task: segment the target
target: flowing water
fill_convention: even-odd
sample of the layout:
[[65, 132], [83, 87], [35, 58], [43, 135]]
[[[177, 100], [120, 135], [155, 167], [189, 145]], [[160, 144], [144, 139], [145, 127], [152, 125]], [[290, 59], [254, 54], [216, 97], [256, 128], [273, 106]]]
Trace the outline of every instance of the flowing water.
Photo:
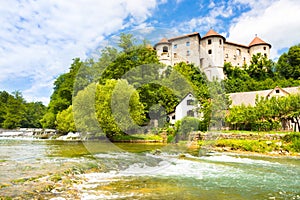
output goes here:
[[[179, 145], [143, 144], [114, 144], [99, 142], [70, 142], [43, 140], [0, 139], [0, 184], [9, 186], [0, 188], [0, 195], [13, 197], [24, 192], [26, 185], [11, 184], [15, 179], [25, 178], [40, 177], [66, 170], [71, 167], [84, 165], [88, 163], [99, 163], [102, 171], [77, 175], [82, 181], [73, 184], [72, 187], [77, 191], [79, 199], [300, 199], [300, 158], [278, 158], [238, 155], [226, 153], [214, 153], [207, 156], [200, 156], [198, 149], [188, 150]], [[64, 195], [58, 193], [55, 199]]]

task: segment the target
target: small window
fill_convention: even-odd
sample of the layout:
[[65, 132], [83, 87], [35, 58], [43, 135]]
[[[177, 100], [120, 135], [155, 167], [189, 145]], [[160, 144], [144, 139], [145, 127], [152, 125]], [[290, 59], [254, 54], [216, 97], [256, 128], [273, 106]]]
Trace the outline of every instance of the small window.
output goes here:
[[275, 91], [277, 94], [281, 92], [279, 91], [281, 90], [277, 89]]
[[194, 111], [190, 110], [188, 111], [187, 112], [187, 116], [194, 117]]
[[234, 60], [236, 60], [237, 56], [235, 54], [234, 56]]
[[168, 47], [166, 46], [163, 47], [163, 52], [168, 52]]
[[177, 44], [174, 44], [174, 49], [178, 48], [177, 47]]
[[240, 56], [241, 54], [241, 50], [239, 49], [236, 50], [236, 55]]
[[264, 56], [267, 57], [267, 55], [268, 54], [264, 53]]
[[222, 44], [222, 40], [220, 38], [219, 42], [221, 46]]
[[226, 53], [225, 58], [228, 58], [228, 54], [227, 55]]
[[208, 42], [209, 46], [212, 42], [211, 39], [209, 39]]
[[172, 119], [175, 120], [175, 115], [174, 116], [173, 114]]
[[195, 100], [190, 99], [188, 100], [187, 101], [187, 105], [193, 105], [194, 101]]
[[245, 63], [246, 59], [246, 58], [244, 57], [243, 59]]
[[187, 50], [187, 56], [190, 56], [190, 52], [191, 51]]
[[174, 53], [174, 58], [177, 58], [177, 53]]
[[212, 49], [208, 50], [208, 54], [212, 54], [212, 50], [210, 50]]
[[190, 42], [188, 42], [190, 41], [186, 42], [186, 46], [190, 46]]
[[263, 50], [266, 50], [266, 47], [263, 47]]

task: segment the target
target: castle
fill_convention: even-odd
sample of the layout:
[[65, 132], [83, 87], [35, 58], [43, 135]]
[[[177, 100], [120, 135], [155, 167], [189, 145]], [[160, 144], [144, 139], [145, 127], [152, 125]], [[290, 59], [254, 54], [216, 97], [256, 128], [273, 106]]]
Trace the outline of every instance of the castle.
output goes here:
[[157, 52], [160, 62], [172, 66], [180, 62], [192, 63], [197, 66], [201, 66], [201, 70], [205, 73], [209, 80], [213, 80], [215, 78], [220, 79], [224, 79], [223, 67], [225, 62], [230, 62], [234, 66], [239, 66], [241, 67], [245, 64], [250, 64], [250, 61], [253, 55], [260, 53], [269, 58], [271, 45], [256, 36], [250, 43], [248, 46], [227, 41], [223, 36], [211, 29], [201, 38], [198, 32], [193, 33], [171, 38], [162, 38], [157, 44], [153, 45]]

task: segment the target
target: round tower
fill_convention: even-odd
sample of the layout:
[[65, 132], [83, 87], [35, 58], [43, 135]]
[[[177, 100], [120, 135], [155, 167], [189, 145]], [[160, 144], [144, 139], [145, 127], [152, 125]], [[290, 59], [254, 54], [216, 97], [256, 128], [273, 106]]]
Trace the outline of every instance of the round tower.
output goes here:
[[168, 40], [167, 38], [162, 38], [158, 43], [154, 45], [154, 49], [157, 51], [157, 55], [160, 61], [161, 62], [167, 65], [171, 65], [171, 44]]
[[202, 68], [210, 81], [214, 78], [218, 78], [220, 80], [224, 79], [223, 67], [224, 65], [224, 47], [225, 39], [223, 36], [216, 32], [212, 29], [210, 29], [201, 39], [200, 45], [201, 49], [201, 53], [200, 64]]
[[270, 57], [270, 53], [271, 45], [268, 43], [267, 43], [258, 37], [256, 35], [255, 37], [249, 45], [249, 53], [251, 57], [254, 55], [258, 54], [256, 53], [262, 53], [260, 54], [268, 58]]

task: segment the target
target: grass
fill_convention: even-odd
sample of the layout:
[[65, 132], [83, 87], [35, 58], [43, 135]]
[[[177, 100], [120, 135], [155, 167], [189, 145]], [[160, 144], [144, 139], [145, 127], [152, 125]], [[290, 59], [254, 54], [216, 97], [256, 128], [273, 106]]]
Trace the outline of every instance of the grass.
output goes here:
[[160, 135], [152, 134], [135, 134], [131, 135], [119, 135], [114, 137], [113, 140], [113, 141], [117, 142], [118, 141], [124, 141], [141, 140], [145, 140], [145, 141], [149, 140], [153, 141], [153, 140], [157, 141], [161, 141], [163, 140], [161, 136]]
[[270, 134], [289, 134], [294, 132], [280, 131], [253, 131], [237, 130], [228, 130], [230, 131], [225, 130], [224, 131], [220, 131], [221, 133], [236, 134], [257, 134], [261, 135]]

